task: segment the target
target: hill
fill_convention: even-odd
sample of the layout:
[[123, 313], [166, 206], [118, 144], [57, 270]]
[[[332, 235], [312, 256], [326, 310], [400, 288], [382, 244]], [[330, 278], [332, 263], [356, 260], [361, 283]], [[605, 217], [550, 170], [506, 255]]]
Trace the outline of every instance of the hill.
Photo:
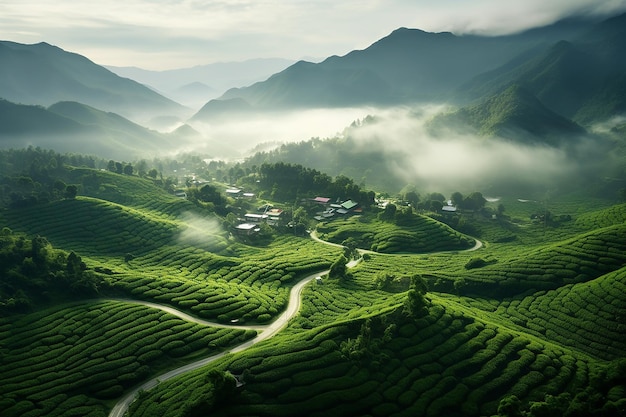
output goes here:
[[332, 56], [318, 64], [299, 62], [264, 81], [251, 86], [227, 91], [221, 98], [241, 98], [260, 109], [268, 108], [346, 106], [373, 104], [385, 105], [450, 99], [454, 89], [478, 75], [498, 67], [528, 50], [540, 49], [562, 39], [570, 39], [591, 25], [591, 21], [577, 20], [567, 20], [544, 28], [540, 28], [516, 35], [495, 37], [467, 36], [457, 36], [450, 33], [430, 33], [415, 29], [400, 28], [363, 50], [353, 51], [342, 57]]
[[[524, 212], [510, 209], [512, 218], [484, 219], [482, 213], [463, 212], [457, 224], [493, 229], [486, 236], [516, 232], [520, 238], [488, 242], [479, 250], [466, 252], [471, 240], [439, 221], [440, 215], [401, 216], [384, 228], [364, 216], [321, 226], [332, 240], [360, 239], [375, 250], [356, 263], [345, 277], [328, 278], [304, 288], [301, 312], [279, 334], [244, 351], [238, 346], [251, 338], [258, 327], [245, 327], [273, 321], [287, 306], [289, 288], [304, 277], [321, 275], [346, 252], [341, 248], [276, 230], [268, 241], [257, 246], [228, 233], [228, 225], [244, 202], [223, 195], [229, 215], [217, 216], [210, 206], [175, 197], [160, 186], [158, 180], [86, 168], [64, 167], [63, 181], [77, 186], [80, 195], [37, 202], [28, 207], [2, 209], [0, 221], [18, 235], [47, 237], [25, 239], [17, 253], [18, 237], [1, 247], [3, 254], [20, 253], [11, 260], [12, 278], [38, 262], [42, 252], [63, 265], [59, 252], [74, 250], [84, 264], [81, 270], [98, 280], [99, 295], [116, 299], [86, 300], [64, 295], [72, 303], [31, 305], [30, 311], [0, 319], [3, 388], [0, 399], [5, 414], [53, 416], [74, 413], [101, 416], [132, 387], [163, 372], [224, 350], [232, 351], [214, 362], [143, 391], [131, 408], [131, 415], [294, 415], [346, 415], [493, 415], [512, 401], [521, 411], [549, 407], [559, 416], [576, 409], [587, 413], [615, 410], [623, 404], [626, 373], [623, 333], [625, 270], [623, 204], [592, 211], [593, 204], [562, 195], [550, 203], [554, 213], [576, 207], [575, 218], [562, 223], [534, 222]], [[171, 307], [214, 321], [212, 325], [194, 323], [162, 310]], [[416, 253], [384, 254], [401, 250], [392, 244], [401, 240], [418, 241]], [[46, 172], [61, 175], [60, 167], [48, 162]], [[16, 174], [11, 174], [23, 188], [29, 185]], [[65, 268], [49, 269], [61, 279]]]
[[527, 89], [552, 110], [585, 125], [607, 119], [624, 111], [625, 107], [624, 87], [623, 83], [626, 66], [624, 59], [626, 39], [626, 13], [597, 24], [571, 41], [561, 41], [548, 48], [512, 61], [498, 68], [480, 75], [460, 88], [460, 92], [474, 99], [488, 95], [492, 95], [513, 84], [518, 84]]
[[544, 105], [527, 89], [518, 85], [512, 85], [502, 92], [486, 99], [477, 104], [464, 107], [449, 114], [437, 115], [430, 123], [430, 129], [435, 135], [442, 129], [455, 129], [460, 133], [468, 133], [468, 128], [481, 136], [505, 138], [523, 143], [541, 143], [556, 146], [574, 142], [585, 134], [585, 130], [575, 123], [551, 110]]
[[171, 150], [190, 139], [181, 132], [174, 132], [170, 134], [163, 134], [143, 127], [117, 114], [103, 111], [77, 102], [58, 102], [46, 108], [40, 106], [16, 104], [0, 99], [0, 122], [0, 144], [2, 148], [20, 148], [28, 145], [56, 149], [62, 152], [73, 152], [97, 155], [105, 158], [120, 159], [128, 161], [141, 156], [154, 155]]
[[146, 120], [159, 115], [184, 115], [187, 111], [184, 107], [129, 79], [120, 77], [80, 55], [68, 52], [46, 43], [29, 45], [3, 41], [0, 44], [0, 59], [3, 64], [0, 70], [0, 97], [16, 103], [49, 106], [60, 101], [76, 101], [107, 111], [113, 111], [135, 120]]
[[153, 71], [132, 67], [118, 67], [106, 66], [113, 72], [123, 77], [130, 78], [154, 89], [182, 104], [195, 108], [199, 108], [210, 99], [216, 98], [230, 88], [246, 86], [256, 82], [261, 81], [293, 64], [291, 60], [276, 58], [268, 58], [264, 59], [254, 59], [238, 62], [220, 62], [192, 67], [160, 71]]

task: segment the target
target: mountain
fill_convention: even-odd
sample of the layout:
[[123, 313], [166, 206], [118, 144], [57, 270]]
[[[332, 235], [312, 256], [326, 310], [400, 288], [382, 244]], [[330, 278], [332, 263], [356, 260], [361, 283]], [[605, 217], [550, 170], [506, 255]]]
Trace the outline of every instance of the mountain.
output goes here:
[[266, 58], [262, 59], [254, 59], [238, 62], [223, 62], [184, 68], [160, 71], [152, 71], [134, 67], [122, 67], [106, 66], [112, 71], [120, 76], [130, 78], [148, 86], [170, 98], [193, 108], [199, 108], [210, 99], [216, 98], [225, 92], [229, 88], [245, 86], [263, 80], [293, 64], [293, 60], [277, 58]]
[[174, 133], [168, 135], [147, 129], [113, 113], [105, 112], [77, 102], [59, 102], [47, 108], [41, 106], [17, 104], [4, 100], [0, 100], [0, 147], [5, 148], [18, 148], [30, 145], [63, 152], [94, 154], [104, 158], [128, 160], [148, 154], [155, 154], [172, 149], [184, 139], [181, 135]]
[[7, 143], [9, 137], [14, 137], [20, 139], [34, 135], [43, 134], [53, 135], [58, 134], [74, 134], [84, 132], [84, 127], [75, 121], [61, 115], [51, 112], [42, 106], [22, 105], [13, 103], [6, 100], [0, 99], [0, 139], [3, 143]]
[[221, 98], [242, 98], [257, 108], [268, 108], [342, 106], [369, 104], [395, 104], [449, 99], [455, 88], [480, 74], [498, 67], [527, 51], [542, 48], [564, 38], [568, 40], [590, 26], [590, 21], [571, 19], [556, 24], [515, 35], [494, 37], [478, 36], [457, 36], [451, 33], [430, 33], [415, 29], [400, 28], [363, 50], [353, 51], [342, 57], [333, 56], [318, 64], [299, 62], [266, 80], [248, 87], [228, 90]]
[[518, 85], [512, 85], [504, 91], [476, 104], [463, 107], [451, 113], [437, 115], [430, 123], [430, 129], [434, 133], [443, 128], [455, 128], [461, 132], [467, 132], [468, 127], [480, 135], [492, 137], [496, 136], [526, 143], [542, 143], [557, 146], [565, 139], [572, 140], [581, 136], [585, 133], [585, 129], [568, 119], [554, 112], [547, 107], [527, 89]]
[[216, 100], [211, 100], [202, 107], [190, 120], [190, 122], [198, 121], [205, 122], [211, 122], [218, 121], [233, 117], [239, 117], [251, 113], [254, 109], [249, 103], [242, 99], [238, 98], [232, 98], [234, 99]]
[[1, 41], [0, 46], [0, 97], [18, 103], [48, 106], [60, 101], [77, 101], [107, 111], [113, 111], [129, 118], [147, 120], [155, 116], [166, 114], [186, 115], [188, 111], [178, 103], [166, 98], [138, 83], [129, 79], [122, 78], [101, 66], [80, 55], [68, 52], [46, 43], [28, 45], [5, 41]]
[[492, 95], [514, 84], [520, 85], [527, 89], [552, 110], [583, 124], [589, 124], [626, 111], [626, 30], [626, 13], [597, 24], [571, 41], [560, 41], [550, 47], [516, 59], [494, 70], [481, 74], [459, 88], [458, 92], [470, 99], [474, 99]]

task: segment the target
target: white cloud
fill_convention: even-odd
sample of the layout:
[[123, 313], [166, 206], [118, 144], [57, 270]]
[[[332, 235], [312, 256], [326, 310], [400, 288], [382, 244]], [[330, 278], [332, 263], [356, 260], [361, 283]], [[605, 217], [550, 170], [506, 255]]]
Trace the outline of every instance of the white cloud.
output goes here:
[[355, 49], [362, 49], [399, 27], [409, 27], [432, 31], [499, 33], [514, 31], [550, 22], [573, 13], [602, 13], [626, 10], [626, 0], [611, 0], [599, 2], [595, 0], [530, 0], [516, 3], [491, 0], [460, 1], [456, 0], [360, 0], [331, 1], [227, 0], [126, 0], [122, 2], [110, 0], [3, 0], [0, 4], [0, 39], [26, 43], [45, 41], [84, 55], [101, 64], [124, 66], [134, 65], [150, 69], [176, 68], [213, 62], [239, 60], [260, 57], [278, 57], [296, 59], [306, 56], [324, 57], [336, 54], [341, 55]]

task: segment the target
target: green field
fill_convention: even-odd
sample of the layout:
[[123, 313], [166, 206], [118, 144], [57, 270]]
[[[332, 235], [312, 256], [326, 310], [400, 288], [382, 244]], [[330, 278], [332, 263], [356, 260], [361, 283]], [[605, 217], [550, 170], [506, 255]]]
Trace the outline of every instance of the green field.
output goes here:
[[[511, 203], [507, 219], [482, 218], [475, 214], [465, 216], [463, 234], [434, 216], [414, 215], [410, 223], [400, 225], [377, 220], [375, 212], [318, 225], [318, 236], [334, 243], [350, 242], [367, 253], [343, 278], [323, 278], [304, 287], [301, 310], [280, 333], [241, 352], [229, 354], [211, 364], [160, 383], [155, 388], [141, 392], [131, 407], [131, 416], [288, 416], [292, 415], [325, 416], [485, 416], [496, 415], [503, 399], [514, 394], [525, 410], [549, 409], [555, 398], [568, 403], [570, 415], [591, 415], [591, 411], [620, 412], [626, 403], [626, 205], [608, 202], [581, 204], [578, 197], [562, 196], [550, 200], [550, 211], [572, 217], [552, 224], [531, 221], [530, 215], [546, 203]], [[194, 324], [160, 310], [120, 299], [142, 300], [174, 307], [191, 315], [224, 324], [265, 326], [286, 310], [290, 288], [302, 278], [328, 269], [343, 254], [343, 249], [287, 233], [274, 235], [269, 243], [253, 246], [231, 236], [222, 218], [187, 201], [178, 199], [144, 179], [82, 168], [71, 171], [77, 180], [89, 176], [95, 186], [76, 198], [44, 202], [25, 209], [0, 211], [0, 220], [17, 236], [45, 236], [55, 250], [79, 253], [87, 271], [99, 279], [99, 292], [88, 299], [69, 293], [62, 304], [58, 294], [27, 311], [0, 318], [0, 416], [104, 416], [123, 395], [149, 378], [251, 339], [256, 331]], [[427, 285], [426, 314], [411, 314], [407, 308], [411, 277], [420, 276]], [[244, 384], [235, 388], [233, 374]], [[478, 238], [484, 246], [472, 251]]]

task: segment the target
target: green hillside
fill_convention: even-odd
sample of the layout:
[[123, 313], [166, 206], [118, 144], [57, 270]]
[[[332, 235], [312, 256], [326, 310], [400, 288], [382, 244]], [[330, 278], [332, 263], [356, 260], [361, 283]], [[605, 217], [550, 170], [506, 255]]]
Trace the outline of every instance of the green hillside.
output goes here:
[[518, 85], [514, 85], [509, 87], [504, 91], [476, 104], [464, 107], [450, 114], [438, 115], [429, 125], [435, 132], [445, 126], [455, 126], [461, 132], [470, 128], [481, 136], [494, 137], [501, 137], [526, 143], [541, 142], [556, 146], [560, 145], [564, 141], [573, 141], [581, 136], [585, 132], [583, 128], [547, 108], [528, 90]]
[[475, 243], [472, 239], [457, 232], [445, 225], [426, 216], [414, 215], [401, 225], [384, 222], [369, 218], [360, 217], [334, 221], [319, 225], [317, 229], [321, 238], [331, 242], [345, 244], [346, 241], [351, 241], [358, 248], [384, 253], [422, 253], [449, 250], [461, 250], [470, 248]]
[[77, 101], [104, 110], [117, 112], [129, 117], [144, 117], [151, 114], [182, 114], [185, 110], [182, 106], [164, 97], [144, 86], [129, 79], [120, 77], [83, 56], [65, 51], [58, 47], [43, 42], [31, 45], [2, 41], [0, 45], [0, 60], [4, 63], [0, 69], [0, 96], [14, 102], [49, 106], [60, 101]]
[[[131, 389], [164, 372], [225, 350], [232, 352], [208, 364], [141, 391], [131, 408], [130, 416], [261, 415], [492, 416], [509, 403], [535, 417], [548, 408], [553, 415], [612, 415], [626, 403], [626, 345], [622, 337], [626, 324], [626, 230], [623, 204], [590, 196], [557, 194], [549, 200], [550, 221], [531, 218], [537, 213], [546, 213], [547, 202], [503, 198], [480, 210], [459, 211], [457, 221], [434, 213], [429, 217], [402, 206], [388, 219], [389, 210], [366, 206], [358, 216], [318, 223], [318, 236], [331, 242], [369, 250], [337, 279], [324, 274], [341, 260], [345, 250], [281, 228], [265, 229], [266, 240], [247, 240], [233, 233], [232, 222], [244, 202], [222, 195], [220, 206], [231, 214], [218, 216], [215, 204], [193, 199], [202, 194], [191, 185], [188, 200], [174, 196], [159, 178], [80, 167], [55, 168], [51, 161], [46, 172], [76, 186], [77, 195], [51, 195], [13, 207], [9, 197], [0, 214], [5, 229], [0, 253], [9, 282], [0, 287], [3, 306], [28, 299], [19, 309], [4, 308], [0, 324], [0, 376], [5, 382], [0, 390], [3, 416], [103, 416]], [[303, 288], [301, 309], [279, 333], [244, 350], [236, 347], [260, 333], [288, 308], [290, 291], [303, 277], [321, 277]], [[19, 178], [7, 155], [3, 182], [13, 190], [40, 195], [52, 181], [34, 167], [30, 173], [40, 186]], [[198, 322], [160, 309], [170, 307], [214, 323]], [[94, 280], [89, 292], [76, 291], [79, 276]], [[493, 204], [506, 203], [508, 215], [491, 216]], [[38, 159], [57, 161], [58, 155], [36, 152]], [[43, 273], [35, 280], [27, 272], [34, 269]], [[213, 183], [217, 194], [227, 185]], [[70, 250], [80, 259], [70, 263]]]

